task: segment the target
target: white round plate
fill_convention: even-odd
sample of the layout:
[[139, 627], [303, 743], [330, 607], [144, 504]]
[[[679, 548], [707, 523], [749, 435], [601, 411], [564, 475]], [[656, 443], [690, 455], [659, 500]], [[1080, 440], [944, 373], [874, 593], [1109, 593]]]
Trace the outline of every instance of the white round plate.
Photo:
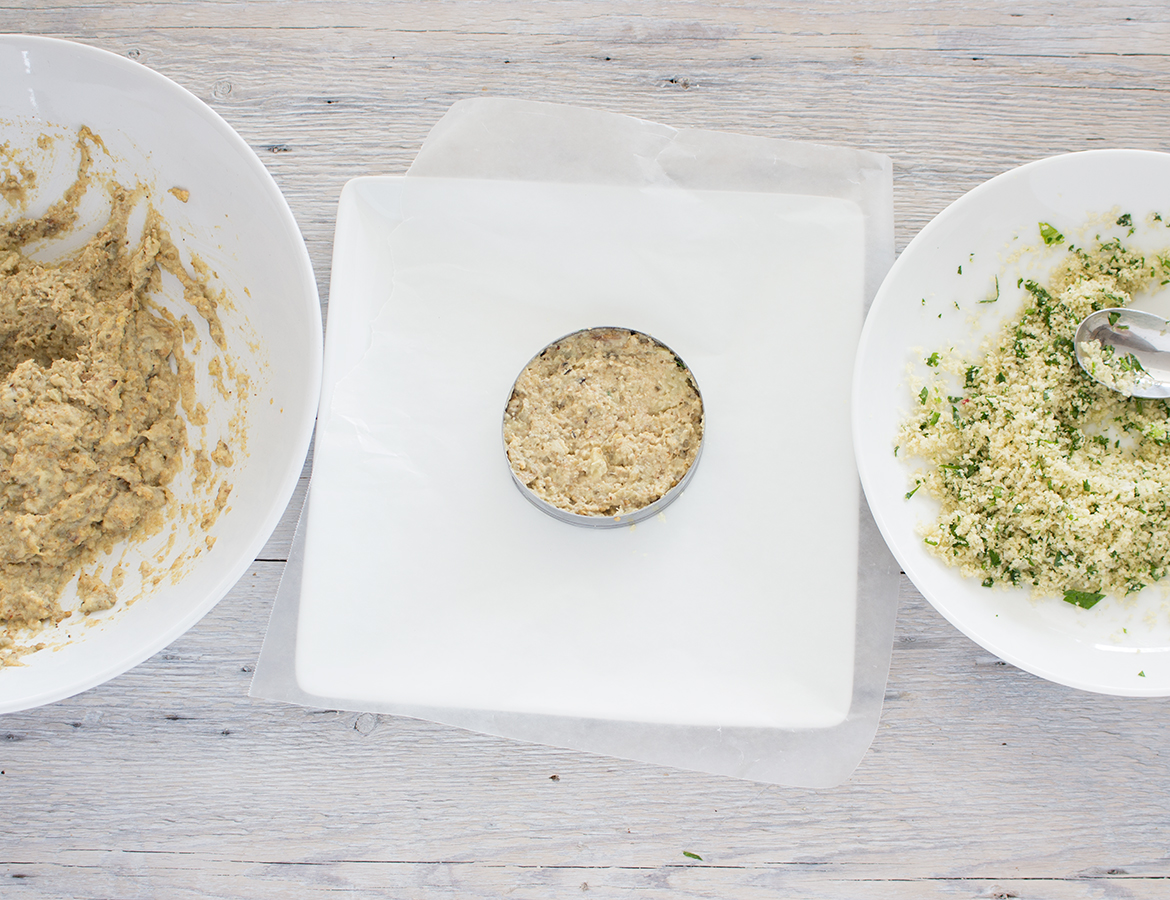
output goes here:
[[[247, 570], [282, 516], [301, 473], [314, 421], [320, 385], [322, 330], [315, 279], [305, 245], [286, 201], [257, 156], [233, 129], [194, 95], [142, 64], [84, 45], [48, 38], [0, 35], [0, 144], [41, 168], [25, 215], [38, 215], [75, 178], [78, 154], [73, 144], [83, 124], [100, 136], [109, 152], [101, 155], [112, 176], [127, 187], [148, 186], [186, 265], [197, 254], [212, 271], [211, 285], [230, 298], [220, 309], [230, 359], [251, 379], [245, 417], [246, 439], [233, 445], [235, 463], [223, 473], [232, 486], [226, 508], [208, 531], [215, 544], [207, 549], [202, 529], [182, 530], [178, 549], [187, 553], [155, 588], [146, 586], [138, 600], [83, 618], [76, 614], [40, 636], [49, 647], [23, 658], [22, 665], [0, 668], [0, 713], [28, 708], [70, 696], [120, 674], [172, 642], [210, 610]], [[208, 407], [210, 448], [228, 429], [236, 403], [218, 395], [208, 370], [208, 340], [196, 361], [199, 398]], [[167, 548], [149, 544], [126, 551], [128, 581]], [[170, 486], [180, 503], [192, 498], [190, 471]], [[181, 303], [181, 295], [164, 280], [163, 301]], [[0, 219], [23, 214], [0, 199]], [[102, 191], [91, 189], [85, 199], [100, 207]]]
[[[854, 439], [860, 475], [870, 507], [885, 538], [909, 578], [938, 611], [966, 635], [1003, 660], [1043, 678], [1079, 689], [1123, 696], [1170, 696], [1170, 605], [1158, 585], [1124, 601], [1107, 598], [1087, 611], [1056, 598], [1033, 599], [1022, 589], [985, 588], [929, 554], [917, 527], [937, 513], [937, 503], [920, 491], [907, 501], [913, 469], [924, 461], [895, 459], [896, 432], [913, 405], [907, 373], [934, 351], [954, 348], [974, 356], [984, 336], [1006, 317], [1018, 312], [1024, 292], [1016, 283], [1021, 276], [1042, 281], [1060, 254], [1041, 241], [1038, 223], [1046, 221], [1078, 243], [1091, 240], [1094, 233], [1126, 235], [1115, 223], [1120, 214], [1129, 213], [1137, 229], [1127, 240], [1147, 250], [1170, 247], [1170, 154], [1132, 150], [1101, 150], [1052, 157], [1006, 172], [979, 186], [946, 208], [908, 244], [878, 291], [862, 333], [854, 372], [853, 411]], [[1153, 296], [1135, 304], [1166, 313], [1166, 297]], [[984, 303], [995, 295], [998, 279], [999, 301]]]

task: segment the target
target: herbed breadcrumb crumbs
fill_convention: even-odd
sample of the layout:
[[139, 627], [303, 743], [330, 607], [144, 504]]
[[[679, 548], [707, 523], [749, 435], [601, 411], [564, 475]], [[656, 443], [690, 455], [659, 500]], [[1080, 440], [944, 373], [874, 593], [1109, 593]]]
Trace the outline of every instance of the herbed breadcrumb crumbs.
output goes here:
[[922, 538], [936, 556], [987, 586], [1023, 586], [1042, 596], [1055, 596], [1088, 608], [1106, 595], [1123, 597], [1165, 577], [1170, 551], [1170, 412], [1165, 401], [1125, 397], [1092, 380], [1077, 364], [1072, 341], [1078, 322], [1094, 310], [1128, 305], [1135, 294], [1170, 278], [1170, 257], [1158, 254], [1149, 259], [1116, 239], [1096, 240], [1090, 249], [1071, 247], [1046, 284], [1021, 280], [1027, 299], [1021, 312], [988, 339], [975, 359], [935, 353], [928, 360], [938, 374], [922, 385], [915, 384], [917, 408], [901, 426], [896, 454], [923, 458], [931, 465], [914, 474], [908, 498], [921, 487], [942, 503], [938, 518], [922, 529]]

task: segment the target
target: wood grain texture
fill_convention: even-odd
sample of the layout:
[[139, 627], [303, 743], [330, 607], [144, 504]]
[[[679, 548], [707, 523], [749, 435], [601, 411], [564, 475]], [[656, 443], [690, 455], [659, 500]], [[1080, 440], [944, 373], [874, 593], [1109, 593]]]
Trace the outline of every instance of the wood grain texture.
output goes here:
[[248, 700], [245, 693], [281, 564], [258, 564], [204, 622], [155, 658], [113, 682], [48, 708], [5, 716], [0, 733], [0, 788], [5, 814], [0, 870], [28, 896], [285, 896], [351, 890], [374, 895], [466, 897], [558, 895], [585, 882], [603, 897], [635, 891], [652, 896], [990, 896], [996, 891], [1023, 897], [1163, 897], [1170, 869], [1166, 854], [1167, 738], [1156, 724], [1165, 704], [1091, 696], [1051, 685], [996, 662], [944, 623], [907, 583], [883, 722], [873, 746], [848, 784], [826, 792], [768, 787], [483, 737], [414, 720], [304, 709]]
[[[1170, 745], [1165, 702], [1099, 697], [1049, 684], [995, 660], [956, 631], [905, 582], [886, 701], [874, 744], [849, 782], [828, 792], [770, 787], [489, 738], [415, 720], [299, 708], [248, 699], [248, 688], [308, 475], [292, 507], [250, 571], [208, 617], [172, 646], [123, 676], [74, 698], [0, 720], [0, 897], [48, 898], [500, 897], [531, 897], [1150, 898], [1170, 896]], [[177, 81], [214, 107], [257, 150], [286, 194], [305, 236], [326, 299], [334, 217], [341, 186], [352, 176], [404, 172], [430, 128], [455, 99], [489, 95], [551, 100], [633, 114], [664, 123], [855, 146], [893, 157], [898, 249], [945, 205], [990, 176], [1028, 160], [1070, 150], [1114, 146], [1166, 149], [1170, 141], [1170, 10], [1164, 2], [917, 2], [895, 11], [875, 0], [807, 0], [793, 3], [607, 2], [208, 2], [0, 5], [0, 29], [71, 38], [133, 57]]]

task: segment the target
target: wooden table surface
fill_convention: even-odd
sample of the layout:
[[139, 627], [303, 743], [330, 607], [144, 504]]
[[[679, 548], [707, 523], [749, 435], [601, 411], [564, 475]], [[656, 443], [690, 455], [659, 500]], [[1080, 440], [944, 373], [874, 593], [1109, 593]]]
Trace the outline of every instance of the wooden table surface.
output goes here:
[[[189, 633], [139, 667], [78, 697], [0, 719], [0, 898], [526, 897], [1156, 898], [1170, 896], [1170, 742], [1166, 701], [1099, 697], [1047, 683], [990, 657], [941, 618], [905, 579], [883, 715], [873, 745], [847, 784], [821, 791], [760, 785], [500, 740], [410, 719], [302, 708], [248, 698], [249, 686], [307, 479], [267, 548], [231, 593]], [[899, 11], [879, 0], [618, 3], [595, 0], [443, 2], [56, 2], [0, 3], [0, 30], [71, 38], [136, 59], [182, 84], [217, 110], [260, 155], [285, 193], [307, 241], [323, 299], [327, 297], [335, 209], [341, 187], [351, 176], [404, 173], [431, 126], [461, 97], [499, 96], [548, 100], [626, 113], [673, 125], [853, 146], [893, 157], [897, 250], [948, 203], [1004, 169], [1054, 153], [1102, 147], [1170, 148], [1170, 5], [1163, 0], [923, 0]]]

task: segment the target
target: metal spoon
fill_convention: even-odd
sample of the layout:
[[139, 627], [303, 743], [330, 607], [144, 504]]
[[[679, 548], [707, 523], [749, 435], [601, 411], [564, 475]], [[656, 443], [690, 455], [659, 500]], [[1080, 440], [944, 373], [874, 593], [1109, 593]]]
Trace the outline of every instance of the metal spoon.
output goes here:
[[[1085, 318], [1079, 325], [1074, 338], [1075, 352], [1079, 363], [1090, 376], [1099, 382], [1126, 395], [1145, 398], [1170, 398], [1170, 322], [1159, 316], [1139, 310], [1118, 308], [1096, 311]], [[1086, 343], [1097, 340], [1103, 348], [1114, 347], [1113, 357], [1101, 355]]]

